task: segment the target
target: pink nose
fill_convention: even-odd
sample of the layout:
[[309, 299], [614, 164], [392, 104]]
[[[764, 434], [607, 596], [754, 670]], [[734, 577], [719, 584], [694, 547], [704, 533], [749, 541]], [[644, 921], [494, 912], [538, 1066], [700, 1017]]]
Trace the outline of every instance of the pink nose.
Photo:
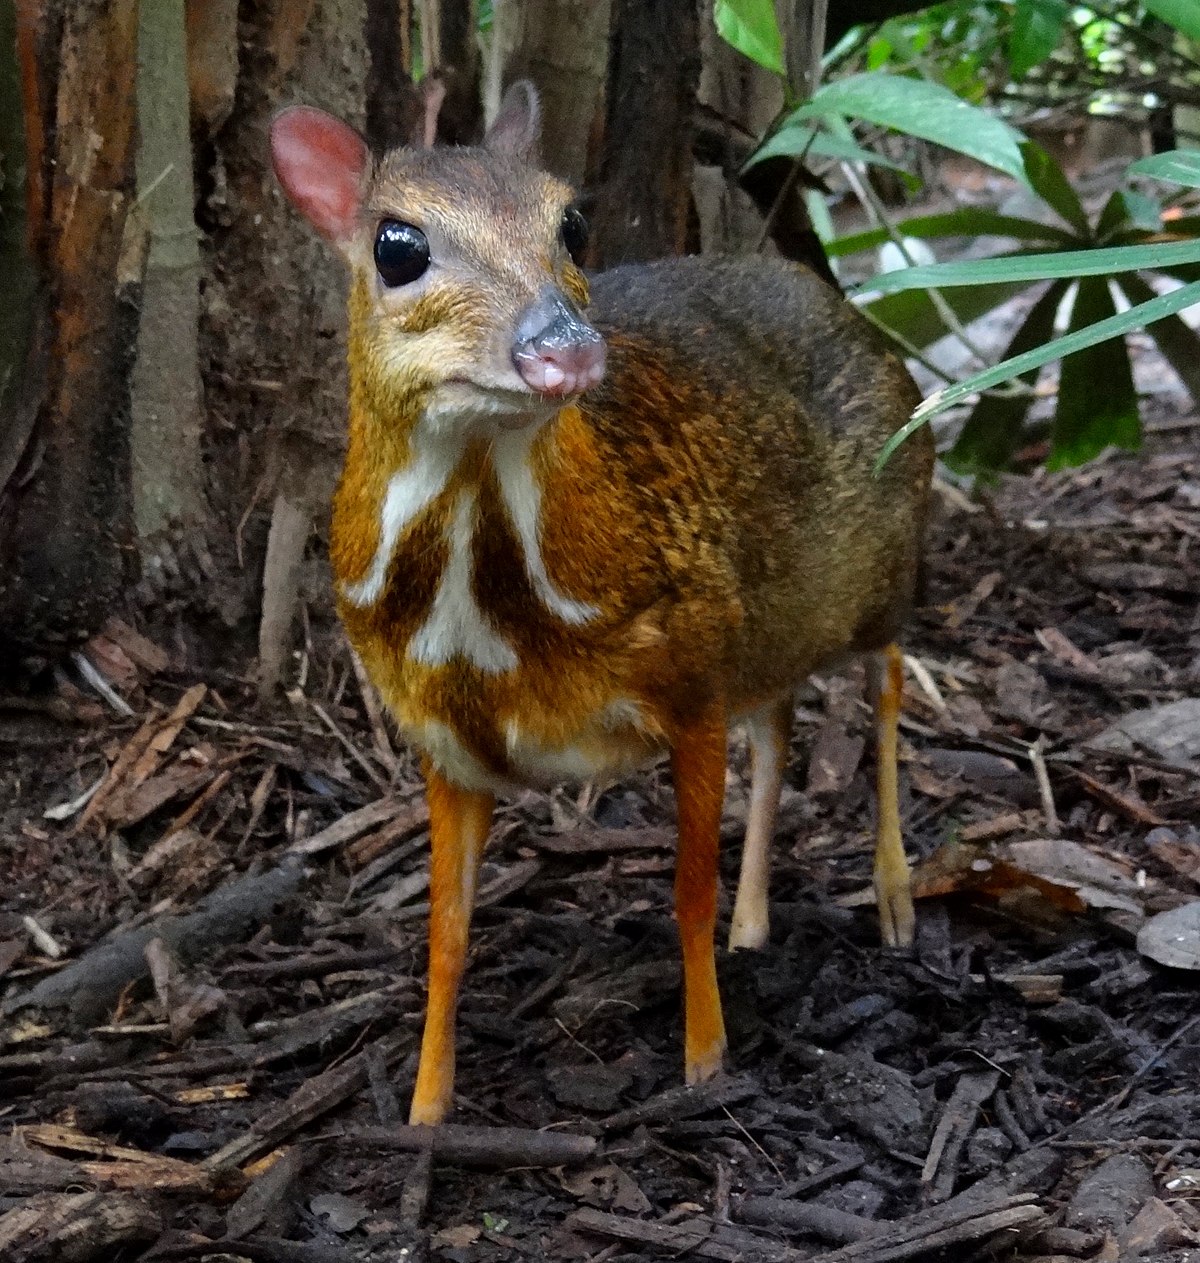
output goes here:
[[512, 353], [513, 363], [524, 382], [533, 390], [550, 397], [562, 398], [579, 393], [597, 384], [603, 378], [607, 351], [603, 338], [582, 316], [560, 291], [548, 286], [518, 322]]

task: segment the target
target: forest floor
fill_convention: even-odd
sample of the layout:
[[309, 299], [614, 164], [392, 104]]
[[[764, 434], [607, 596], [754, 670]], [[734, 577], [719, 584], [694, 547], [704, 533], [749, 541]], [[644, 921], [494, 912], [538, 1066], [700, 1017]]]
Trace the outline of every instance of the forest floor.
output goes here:
[[[246, 669], [198, 677], [179, 653], [116, 622], [87, 649], [128, 714], [65, 682], [35, 710], [0, 709], [0, 1126], [0, 1257], [9, 1260], [242, 1259], [281, 1261], [697, 1258], [735, 1260], [1200, 1259], [1200, 614], [1200, 421], [1156, 399], [1144, 453], [1109, 456], [1080, 471], [1009, 480], [973, 501], [943, 488], [930, 537], [928, 599], [911, 624], [902, 753], [904, 833], [915, 862], [920, 934], [912, 954], [882, 951], [869, 893], [873, 767], [860, 670], [807, 685], [798, 698], [794, 755], [776, 846], [769, 948], [719, 957], [730, 1044], [729, 1075], [701, 1089], [681, 1090], [678, 948], [671, 913], [671, 799], [661, 766], [604, 792], [522, 796], [501, 809], [486, 863], [460, 1014], [456, 1123], [427, 1147], [404, 1126], [423, 1008], [427, 820], [413, 763], [369, 709], [339, 635], [314, 617], [285, 704], [258, 709]], [[723, 936], [745, 814], [745, 751], [735, 742], [725, 822]]]

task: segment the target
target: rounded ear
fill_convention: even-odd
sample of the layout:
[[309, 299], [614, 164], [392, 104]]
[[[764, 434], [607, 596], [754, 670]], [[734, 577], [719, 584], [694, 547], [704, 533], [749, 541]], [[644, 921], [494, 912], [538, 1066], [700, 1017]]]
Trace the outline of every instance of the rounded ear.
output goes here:
[[505, 93], [496, 116], [484, 139], [484, 146], [494, 152], [510, 155], [529, 161], [535, 160], [540, 136], [541, 114], [539, 99], [535, 88], [529, 81], [520, 80], [513, 83]]
[[291, 202], [324, 238], [338, 246], [348, 241], [357, 226], [370, 159], [366, 142], [353, 128], [330, 114], [312, 107], [298, 106], [286, 109], [276, 116], [270, 127], [271, 156], [276, 177]]

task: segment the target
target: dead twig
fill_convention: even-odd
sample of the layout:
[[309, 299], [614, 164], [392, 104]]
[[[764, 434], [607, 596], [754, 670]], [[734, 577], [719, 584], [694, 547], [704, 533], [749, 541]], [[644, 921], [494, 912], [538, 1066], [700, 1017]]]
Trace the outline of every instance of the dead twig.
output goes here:
[[331, 1138], [340, 1144], [386, 1148], [419, 1153], [428, 1149], [436, 1160], [467, 1166], [506, 1170], [521, 1168], [557, 1167], [583, 1161], [594, 1154], [597, 1143], [593, 1137], [562, 1132], [517, 1128], [443, 1124], [436, 1127], [401, 1125], [364, 1127]]
[[259, 927], [278, 905], [298, 890], [305, 874], [300, 861], [286, 857], [280, 865], [263, 873], [244, 876], [216, 890], [189, 915], [165, 917], [96, 945], [77, 960], [7, 1002], [3, 1010], [7, 1015], [24, 1008], [67, 1009], [71, 1022], [89, 1025], [101, 1021], [126, 985], [149, 974], [144, 952], [150, 940], [161, 937], [181, 959], [187, 962], [210, 953], [215, 945], [239, 941]]

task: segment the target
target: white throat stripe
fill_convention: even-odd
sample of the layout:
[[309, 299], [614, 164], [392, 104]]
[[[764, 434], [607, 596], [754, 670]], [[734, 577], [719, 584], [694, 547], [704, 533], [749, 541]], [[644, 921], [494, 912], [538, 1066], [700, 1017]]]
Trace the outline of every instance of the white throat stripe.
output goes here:
[[345, 597], [356, 606], [368, 607], [378, 600], [384, 590], [397, 543], [405, 529], [444, 489], [462, 450], [439, 444], [417, 450], [411, 462], [390, 478], [381, 508], [379, 544], [364, 578], [343, 587]]
[[515, 669], [518, 664], [517, 656], [511, 645], [496, 632], [475, 600], [472, 588], [472, 544], [476, 515], [475, 496], [464, 490], [458, 497], [447, 533], [449, 559], [441, 577], [431, 610], [426, 621], [410, 640], [407, 652], [413, 660], [429, 666], [443, 666], [460, 655], [486, 674], [500, 674]]
[[599, 614], [598, 607], [572, 599], [560, 593], [549, 578], [541, 550], [541, 492], [533, 473], [529, 457], [532, 435], [518, 434], [506, 443], [497, 443], [492, 456], [502, 498], [511, 521], [521, 543], [527, 574], [539, 598], [548, 609], [562, 621], [572, 625], [581, 625]]

